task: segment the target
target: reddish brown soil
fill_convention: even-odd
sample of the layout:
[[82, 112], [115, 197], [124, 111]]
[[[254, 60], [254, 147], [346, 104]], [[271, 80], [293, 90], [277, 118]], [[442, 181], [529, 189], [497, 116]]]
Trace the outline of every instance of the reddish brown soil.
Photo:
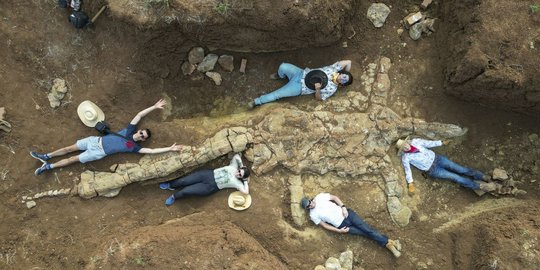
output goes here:
[[[215, 247], [221, 244], [231, 257], [230, 269], [251, 269], [237, 262], [243, 259], [241, 245], [249, 247], [244, 251], [259, 264], [255, 269], [274, 269], [282, 265], [290, 269], [310, 269], [347, 248], [354, 251], [355, 265], [370, 269], [415, 269], [429, 258], [434, 269], [534, 269], [536, 259], [528, 254], [516, 254], [527, 240], [538, 238], [538, 182], [526, 181], [522, 186], [530, 192], [522, 199], [528, 207], [500, 209], [475, 216], [451, 230], [438, 234], [431, 232], [443, 223], [441, 219], [423, 220], [420, 215], [433, 216], [440, 211], [460, 213], [465, 207], [490, 198], [478, 198], [472, 192], [447, 183], [419, 179], [420, 202], [408, 227], [399, 229], [391, 221], [383, 207], [360, 206], [358, 212], [383, 232], [401, 238], [405, 249], [403, 257], [396, 261], [388, 252], [365, 239], [327, 233], [316, 239], [297, 239], [277, 225], [282, 216], [290, 222], [288, 191], [280, 175], [288, 173], [276, 170], [274, 181], [251, 181], [255, 204], [245, 213], [232, 212], [224, 203], [228, 193], [221, 192], [210, 197], [187, 199], [168, 208], [162, 204], [168, 194], [153, 186], [130, 185], [118, 197], [83, 200], [77, 197], [42, 199], [35, 208], [28, 210], [20, 198], [41, 191], [72, 186], [74, 180], [84, 170], [107, 170], [112, 163], [138, 160], [138, 155], [119, 155], [86, 165], [75, 165], [37, 177], [32, 173], [39, 164], [27, 154], [32, 150], [47, 151], [74, 143], [76, 139], [96, 133], [81, 124], [75, 112], [77, 104], [88, 98], [101, 106], [113, 127], [122, 127], [141, 109], [152, 104], [165, 92], [173, 99], [174, 115], [168, 119], [231, 113], [250, 99], [280, 85], [266, 78], [283, 61], [314, 67], [334, 62], [339, 59], [350, 59], [354, 62], [353, 74], [359, 77], [362, 68], [382, 54], [395, 61], [390, 75], [394, 88], [390, 100], [414, 105], [409, 113], [395, 103], [391, 106], [401, 115], [411, 114], [432, 121], [455, 123], [470, 128], [464, 143], [443, 150], [460, 161], [486, 170], [493, 167], [483, 154], [491, 147], [510, 142], [517, 143], [529, 133], [539, 133], [539, 119], [485, 108], [460, 101], [443, 94], [445, 64], [441, 59], [447, 34], [441, 31], [415, 42], [396, 33], [399, 22], [417, 1], [396, 1], [384, 28], [374, 29], [364, 16], [369, 3], [362, 0], [349, 20], [357, 33], [344, 49], [340, 43], [326, 47], [265, 54], [233, 53], [238, 65], [240, 58], [248, 58], [248, 74], [225, 74], [223, 86], [217, 88], [209, 80], [188, 78], [181, 75], [180, 64], [195, 42], [176, 38], [168, 39], [167, 30], [143, 30], [104, 14], [93, 29], [76, 30], [67, 23], [65, 11], [54, 7], [54, 1], [22, 1], [9, 0], [0, 2], [0, 107], [5, 107], [13, 129], [9, 134], [0, 134], [0, 211], [3, 215], [0, 225], [0, 269], [78, 269], [102, 265], [105, 269], [158, 268], [204, 269], [208, 262], [217, 263]], [[174, 142], [192, 144], [201, 139], [177, 130], [159, 130], [160, 116], [155, 112], [142, 122], [155, 130], [153, 139], [145, 146], [158, 147]], [[66, 79], [70, 89], [67, 105], [51, 110], [46, 96], [53, 79], [58, 77]], [[516, 169], [523, 160], [539, 160], [525, 148], [498, 157], [505, 168]], [[132, 253], [109, 255], [119, 242], [126, 246], [140, 242], [148, 245], [143, 254]], [[349, 202], [362, 194], [362, 188], [344, 186], [329, 191]], [[163, 225], [166, 221], [183, 217], [198, 227]], [[317, 102], [312, 97], [304, 96], [279, 102], [300, 104]], [[194, 212], [209, 216], [208, 220], [189, 218]], [[96, 11], [102, 2], [94, 2], [88, 5], [89, 12]], [[220, 234], [205, 233], [203, 228], [221, 228]], [[232, 234], [230, 247], [223, 238], [224, 232]], [[532, 243], [531, 254], [538, 256], [538, 243]], [[435, 4], [431, 15], [438, 17], [440, 11]], [[218, 101], [232, 98], [230, 106]], [[208, 166], [227, 163], [225, 158]], [[489, 268], [497, 258], [499, 268]], [[192, 234], [202, 234], [200, 241]], [[186, 259], [194, 265], [185, 266]]]

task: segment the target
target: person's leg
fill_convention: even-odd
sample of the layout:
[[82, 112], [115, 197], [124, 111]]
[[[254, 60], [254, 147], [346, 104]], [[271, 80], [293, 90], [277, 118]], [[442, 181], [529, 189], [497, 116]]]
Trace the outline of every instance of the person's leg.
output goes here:
[[263, 95], [259, 97], [254, 100], [255, 104], [256, 105], [260, 105], [272, 102], [282, 98], [289, 97], [297, 96], [301, 94], [301, 86], [302, 88], [301, 82], [295, 81], [289, 81], [287, 84], [280, 88], [270, 93]]
[[173, 195], [175, 199], [175, 200], [188, 196], [206, 196], [214, 193], [218, 191], [219, 191], [219, 189], [216, 184], [212, 185], [208, 183], [204, 182], [205, 183], [198, 183], [187, 186], [180, 190], [175, 192]]
[[72, 145], [71, 145], [54, 151], [45, 155], [49, 156], [51, 158], [68, 154], [69, 153], [76, 152], [74, 151], [86, 150], [86, 147], [83, 148], [85, 149], [81, 149], [79, 148], [77, 143]]
[[39, 175], [48, 170], [56, 168], [64, 167], [71, 164], [79, 162], [86, 163], [91, 161], [98, 160], [106, 156], [106, 155], [99, 142], [99, 137], [93, 136], [80, 140], [74, 145], [57, 150], [56, 152], [61, 151], [59, 150], [74, 152], [72, 149], [76, 149], [75, 151], [85, 150], [79, 155], [73, 156], [59, 161], [51, 164], [46, 163], [35, 171], [35, 175]]
[[475, 190], [479, 189], [479, 184], [470, 179], [457, 174], [448, 170], [440, 164], [446, 161], [442, 161], [441, 157], [437, 157], [436, 164], [433, 164], [434, 167], [427, 173], [430, 177], [448, 180], [455, 182], [467, 188]]
[[290, 80], [292, 80], [298, 73], [299, 72], [303, 71], [303, 70], [296, 66], [288, 63], [283, 63], [279, 66], [277, 74], [280, 78], [284, 78], [286, 77]]
[[485, 175], [481, 172], [477, 170], [462, 166], [450, 160], [444, 156], [439, 156], [440, 161], [440, 166], [441, 166], [450, 171], [455, 172], [459, 174], [468, 176], [472, 177], [476, 180], [483, 180], [484, 176]]
[[169, 183], [171, 188], [178, 189], [176, 188], [181, 188], [199, 183], [202, 183], [209, 180], [213, 180], [213, 171], [211, 170], [199, 170], [189, 175], [182, 177], [176, 179], [168, 182]]
[[388, 237], [383, 235], [363, 221], [353, 210], [347, 209], [349, 214], [347, 218], [351, 224], [349, 228], [349, 233], [352, 234], [364, 236], [377, 242], [381, 246], [385, 247], [388, 242]]

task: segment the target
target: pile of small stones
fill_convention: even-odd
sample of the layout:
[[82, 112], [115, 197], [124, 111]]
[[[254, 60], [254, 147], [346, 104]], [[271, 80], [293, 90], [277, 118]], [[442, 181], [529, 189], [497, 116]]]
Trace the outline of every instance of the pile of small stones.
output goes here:
[[224, 71], [231, 72], [234, 70], [234, 60], [233, 56], [229, 55], [223, 55], [219, 56], [211, 53], [206, 55], [202, 47], [194, 47], [189, 51], [188, 56], [188, 61], [184, 61], [181, 67], [183, 74], [187, 76], [191, 75], [196, 69], [199, 72], [203, 73], [208, 77], [212, 79], [216, 85], [221, 85], [222, 79], [220, 73], [213, 71], [215, 67], [216, 63], [218, 63]]

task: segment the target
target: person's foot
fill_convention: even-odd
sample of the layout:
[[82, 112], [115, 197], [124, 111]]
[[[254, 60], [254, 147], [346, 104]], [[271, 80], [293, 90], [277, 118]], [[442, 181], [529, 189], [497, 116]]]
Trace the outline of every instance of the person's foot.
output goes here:
[[397, 258], [399, 258], [401, 256], [401, 252], [397, 249], [394, 243], [395, 242], [391, 240], [390, 239], [386, 245], [386, 248], [391, 251], [393, 255]]
[[51, 169], [50, 164], [46, 163], [43, 164], [43, 165], [35, 170], [35, 175], [37, 176], [41, 174], [46, 171]]
[[270, 78], [270, 79], [274, 80], [278, 80], [282, 78], [276, 73], [274, 73], [269, 76]]
[[409, 195], [413, 195], [415, 192], [415, 187], [413, 183], [409, 183], [408, 186], [408, 191]]
[[398, 251], [401, 251], [402, 249], [402, 247], [399, 241], [400, 240], [389, 240], [392, 241], [394, 246], [395, 246]]
[[165, 204], [167, 206], [171, 206], [175, 201], [174, 195], [171, 195], [170, 197], [166, 199]]
[[47, 163], [46, 161], [50, 159], [50, 157], [46, 154], [40, 154], [36, 152], [32, 152], [34, 151], [30, 152], [30, 154], [33, 158], [37, 159], [43, 163]]
[[170, 183], [166, 182], [162, 183], [160, 183], [159, 187], [164, 190], [174, 190], [174, 189], [170, 187]]
[[499, 184], [497, 184], [493, 182], [485, 183], [486, 182], [481, 182], [479, 185], [480, 190], [484, 191], [485, 192], [491, 192], [496, 191], [499, 186], [502, 186]]
[[255, 101], [250, 101], [248, 104], [248, 108], [251, 109], [252, 109], [257, 106], [255, 103]]
[[492, 180], [491, 176], [486, 174], [483, 174], [482, 176], [482, 180], [487, 182]]

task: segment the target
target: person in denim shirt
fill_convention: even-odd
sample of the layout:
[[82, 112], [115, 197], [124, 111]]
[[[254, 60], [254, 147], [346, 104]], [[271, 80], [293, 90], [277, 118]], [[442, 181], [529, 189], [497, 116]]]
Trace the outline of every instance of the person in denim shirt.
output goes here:
[[282, 98], [303, 95], [315, 94], [315, 98], [318, 100], [324, 101], [335, 93], [339, 85], [340, 86], [346, 86], [352, 84], [353, 80], [353, 77], [350, 72], [351, 66], [351, 60], [343, 60], [337, 62], [332, 65], [314, 69], [322, 71], [326, 75], [324, 83], [320, 82], [314, 83], [312, 87], [309, 82], [305, 81], [306, 76], [312, 69], [307, 68], [303, 69], [288, 63], [282, 63], [279, 67], [277, 73], [271, 75], [271, 79], [283, 79], [287, 78], [290, 81], [282, 87], [270, 93], [261, 96], [255, 99], [248, 104], [250, 108], [275, 101]]
[[[35, 175], [39, 175], [46, 171], [66, 166], [77, 162], [84, 163], [101, 159], [108, 155], [128, 152], [146, 154], [153, 154], [162, 153], [170, 151], [181, 151], [181, 146], [174, 144], [169, 147], [150, 149], [152, 148], [141, 148], [138, 143], [143, 142], [151, 137], [151, 133], [149, 129], [141, 129], [137, 130], [136, 126], [144, 116], [156, 109], [163, 109], [166, 104], [165, 100], [160, 100], [152, 106], [140, 112], [134, 117], [126, 128], [121, 130], [117, 133], [127, 138], [125, 138], [112, 134], [108, 134], [104, 136], [92, 136], [79, 140], [74, 144], [46, 154], [42, 154], [35, 152], [30, 152], [31, 156], [43, 162], [43, 165], [35, 170]], [[65, 155], [77, 151], [84, 151], [76, 156], [70, 157], [51, 164], [47, 161], [52, 158]]]
[[415, 192], [415, 188], [413, 181], [410, 164], [422, 171], [427, 173], [428, 176], [436, 178], [449, 180], [457, 183], [469, 189], [490, 192], [494, 191], [498, 188], [500, 188], [500, 184], [491, 182], [489, 183], [483, 181], [491, 180], [489, 176], [477, 170], [462, 166], [450, 160], [445, 156], [435, 154], [430, 148], [441, 146], [443, 142], [439, 140], [435, 141], [417, 138], [410, 140], [406, 139], [397, 141], [396, 146], [401, 156], [402, 163], [405, 173], [405, 177], [408, 184], [408, 190], [411, 194]]
[[385, 247], [392, 252], [395, 257], [401, 257], [401, 245], [398, 240], [390, 240], [387, 236], [383, 235], [363, 221], [352, 209], [345, 207], [344, 203], [337, 196], [326, 193], [320, 193], [312, 199], [309, 199], [305, 197], [301, 200], [301, 207], [309, 211], [310, 218], [315, 224], [320, 226], [327, 230], [339, 233], [348, 233], [348, 234], [364, 236], [375, 241], [381, 246]]

